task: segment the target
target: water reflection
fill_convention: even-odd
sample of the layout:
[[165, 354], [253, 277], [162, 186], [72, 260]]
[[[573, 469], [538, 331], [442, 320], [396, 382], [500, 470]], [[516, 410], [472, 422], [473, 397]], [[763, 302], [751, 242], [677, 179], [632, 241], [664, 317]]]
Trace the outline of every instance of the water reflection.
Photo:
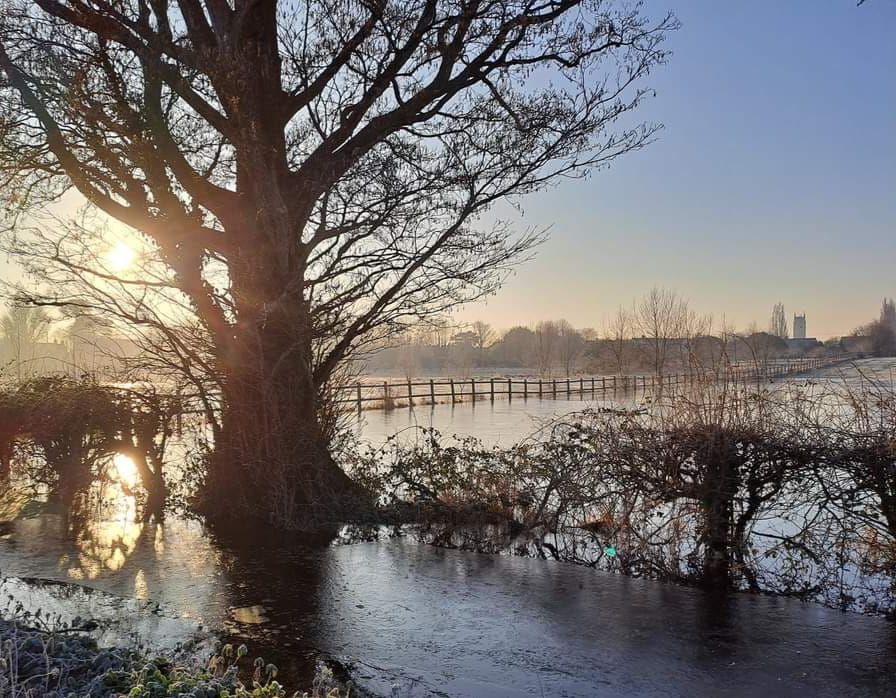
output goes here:
[[113, 456], [112, 463], [115, 480], [132, 489], [138, 485], [140, 481], [137, 465], [131, 457], [122, 453], [117, 453]]
[[[84, 582], [119, 599], [142, 599], [134, 606], [75, 593], [65, 602], [85, 617], [128, 619], [129, 631], [162, 640], [177, 635], [156, 616], [221, 630], [227, 639], [244, 642], [281, 668], [281, 677], [296, 685], [306, 684], [319, 652], [357, 660], [357, 671], [368, 685], [389, 694], [392, 683], [416, 686], [414, 695], [557, 695], [774, 695], [890, 695], [890, 678], [896, 669], [892, 623], [782, 599], [743, 595], [712, 597], [703, 592], [531, 559], [461, 553], [399, 540], [332, 546], [329, 537], [313, 540], [246, 535], [223, 542], [194, 522], [172, 517], [163, 524], [130, 522], [134, 527], [85, 527], [97, 533], [94, 576]], [[0, 543], [0, 568], [12, 576], [71, 580], [70, 569], [85, 569], [81, 537], [73, 537], [56, 514], [17, 519]]]

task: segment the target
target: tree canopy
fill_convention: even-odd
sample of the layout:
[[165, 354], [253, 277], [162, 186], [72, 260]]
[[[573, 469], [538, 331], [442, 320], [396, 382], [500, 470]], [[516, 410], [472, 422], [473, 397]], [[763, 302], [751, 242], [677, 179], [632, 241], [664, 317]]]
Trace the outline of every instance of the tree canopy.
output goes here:
[[[332, 375], [345, 359], [403, 327], [494, 291], [511, 265], [526, 255], [540, 235], [485, 215], [497, 203], [536, 191], [563, 176], [581, 176], [649, 143], [658, 129], [631, 116], [649, 91], [644, 78], [668, 57], [663, 40], [678, 24], [670, 14], [651, 21], [634, 5], [603, 0], [314, 0], [0, 0], [0, 193], [13, 220], [75, 188], [92, 206], [140, 232], [168, 275], [151, 278], [150, 288], [166, 286], [181, 294], [211, 346], [207, 367], [221, 378], [225, 406], [253, 398], [241, 421], [264, 406], [285, 415], [308, 415]], [[115, 273], [72, 262], [66, 239], [38, 245], [40, 257], [83, 280], [109, 281]], [[132, 320], [144, 313], [137, 307], [105, 302], [105, 307]], [[174, 342], [174, 333], [160, 321], [156, 329]]]

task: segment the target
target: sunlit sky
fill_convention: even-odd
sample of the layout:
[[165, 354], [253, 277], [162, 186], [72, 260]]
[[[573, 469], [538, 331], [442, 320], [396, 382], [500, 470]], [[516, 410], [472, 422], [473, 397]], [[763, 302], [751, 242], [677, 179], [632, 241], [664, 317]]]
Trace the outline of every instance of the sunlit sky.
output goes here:
[[753, 321], [765, 328], [775, 302], [782, 301], [791, 322], [794, 311], [807, 313], [808, 334], [823, 337], [845, 334], [877, 313], [882, 296], [896, 293], [896, 1], [870, 0], [858, 8], [854, 0], [647, 0], [648, 11], [674, 10], [684, 26], [670, 40], [675, 55], [651, 80], [658, 93], [643, 114], [666, 125], [657, 142], [583, 182], [569, 182], [524, 202], [527, 223], [551, 227], [551, 239], [487, 304], [466, 309], [461, 316], [504, 326], [562, 315], [578, 326], [600, 327], [619, 304], [629, 303], [655, 284], [678, 290], [698, 309], [741, 329]]
[[[882, 296], [896, 296], [896, 1], [869, 0], [859, 8], [854, 0], [646, 0], [650, 15], [673, 9], [683, 25], [669, 40], [674, 56], [650, 79], [658, 94], [641, 112], [644, 118], [665, 124], [657, 142], [583, 181], [568, 181], [523, 201], [522, 225], [550, 229], [550, 237], [531, 261], [520, 267], [496, 296], [459, 311], [460, 321], [485, 320], [500, 328], [563, 317], [580, 327], [600, 328], [620, 304], [629, 304], [655, 284], [679, 291], [698, 310], [739, 329], [755, 322], [765, 328], [775, 302], [783, 302], [790, 320], [794, 311], [807, 313], [809, 335], [823, 338], [844, 334], [876, 315]], [[0, 276], [16, 273], [5, 260], [0, 260]]]

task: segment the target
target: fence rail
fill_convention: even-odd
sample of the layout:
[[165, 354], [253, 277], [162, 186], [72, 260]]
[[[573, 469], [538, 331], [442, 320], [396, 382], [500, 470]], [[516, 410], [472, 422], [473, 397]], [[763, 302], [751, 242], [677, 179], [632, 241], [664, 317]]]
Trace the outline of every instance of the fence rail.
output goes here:
[[706, 380], [708, 376], [731, 381], [771, 380], [837, 364], [853, 359], [854, 355], [836, 355], [824, 357], [774, 360], [760, 363], [746, 363], [730, 365], [717, 374], [698, 370], [667, 375], [596, 375], [554, 379], [501, 377], [481, 378], [443, 378], [423, 380], [364, 382], [339, 387], [338, 403], [355, 405], [357, 409], [391, 409], [418, 405], [522, 398], [555, 399], [559, 397], [625, 395], [676, 387]]

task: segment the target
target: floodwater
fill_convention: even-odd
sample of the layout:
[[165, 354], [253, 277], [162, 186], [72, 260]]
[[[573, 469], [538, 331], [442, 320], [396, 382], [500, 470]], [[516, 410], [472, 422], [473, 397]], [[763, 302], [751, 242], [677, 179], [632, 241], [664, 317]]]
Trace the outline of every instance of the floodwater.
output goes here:
[[[537, 397], [489, 400], [481, 400], [474, 403], [442, 404], [363, 411], [355, 416], [355, 432], [361, 440], [376, 446], [380, 445], [393, 434], [401, 433], [408, 439], [414, 438], [416, 427], [435, 428], [445, 436], [474, 436], [487, 445], [509, 445], [530, 437], [546, 424], [569, 413], [590, 408], [594, 409], [622, 406], [628, 408], [642, 407], [650, 404], [651, 394], [639, 391], [632, 393], [592, 397], [589, 393], [579, 396], [538, 399]], [[786, 378], [777, 382], [782, 384], [830, 381], [854, 389], [881, 383], [892, 387], [896, 381], [896, 359], [864, 359], [848, 364], [842, 364]]]
[[[361, 441], [379, 446], [395, 433], [412, 440], [418, 428], [435, 428], [445, 436], [474, 436], [487, 445], [508, 445], [530, 437], [546, 424], [569, 413], [589, 408], [619, 406], [622, 400], [594, 399], [587, 395], [582, 397], [547, 399], [527, 398], [503, 399], [470, 403], [425, 405], [412, 407], [401, 407], [391, 410], [370, 410], [359, 413], [356, 418], [356, 434]], [[642, 396], [626, 397], [626, 404], [633, 407]]]
[[[141, 525], [88, 550], [45, 516], [16, 520], [0, 541], [0, 566], [6, 575], [75, 581], [89, 589], [66, 593], [39, 587], [36, 603], [51, 598], [71, 616], [102, 616], [105, 638], [125, 637], [151, 647], [182, 642], [187, 628], [216, 628], [277, 664], [285, 678], [307, 677], [319, 652], [352, 664], [357, 682], [388, 696], [397, 685], [400, 696], [808, 696], [883, 696], [896, 694], [896, 625], [878, 618], [848, 614], [788, 599], [738, 594], [717, 598], [700, 591], [528, 558], [479, 555], [435, 548], [399, 539], [341, 545], [305, 545], [249, 539], [236, 548], [216, 545], [197, 523], [173, 520], [163, 525]], [[1, 590], [21, 593], [23, 585], [17, 582]]]
[[[351, 666], [355, 680], [382, 695], [417, 696], [825, 696], [896, 696], [896, 624], [878, 618], [845, 613], [791, 599], [742, 594], [715, 597], [699, 590], [604, 573], [577, 566], [519, 557], [483, 555], [435, 548], [380, 534], [379, 540], [341, 544], [333, 537], [316, 541], [262, 538], [220, 543], [199, 522], [170, 517], [163, 523], [140, 523], [131, 498], [122, 496], [117, 504], [77, 523], [32, 501], [0, 525], [0, 593], [63, 616], [97, 619], [100, 642], [133, 642], [154, 649], [169, 649], [212, 632], [243, 643], [280, 667], [281, 677], [296, 688], [308, 683], [316, 658], [323, 653]], [[364, 413], [358, 433], [373, 443], [413, 425], [435, 426], [447, 434], [473, 434], [491, 443], [508, 443], [528, 436], [546, 420], [596, 403], [590, 400], [536, 400], [530, 399]], [[864, 366], [885, 380], [895, 367], [877, 363]], [[35, 578], [64, 584], [33, 583]]]

